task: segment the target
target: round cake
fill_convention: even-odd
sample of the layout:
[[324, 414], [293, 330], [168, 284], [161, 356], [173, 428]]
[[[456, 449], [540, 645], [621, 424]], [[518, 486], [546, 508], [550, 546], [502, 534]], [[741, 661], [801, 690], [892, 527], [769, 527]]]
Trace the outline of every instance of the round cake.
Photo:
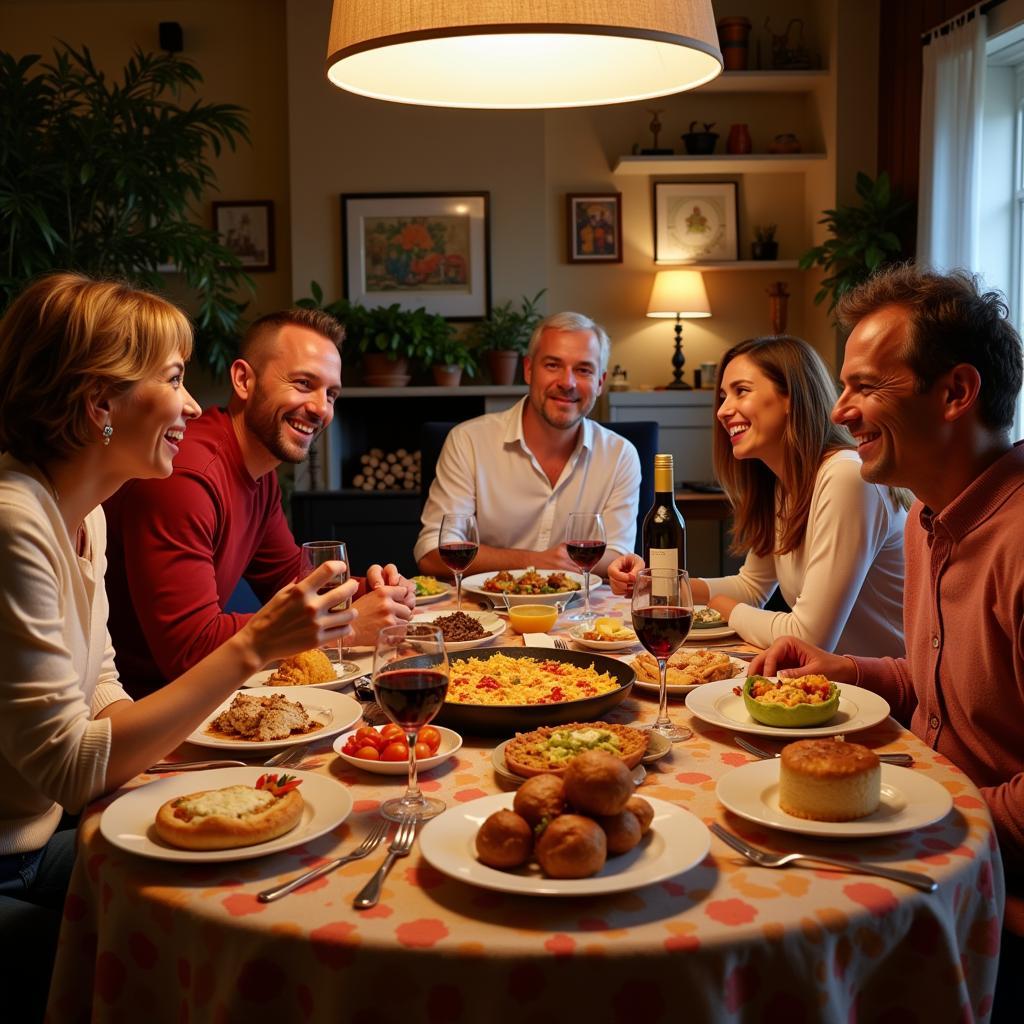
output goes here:
[[791, 743], [782, 749], [780, 762], [779, 797], [780, 808], [786, 813], [805, 819], [833, 822], [853, 821], [873, 813], [880, 804], [881, 769], [879, 759], [873, 751], [861, 745], [833, 739], [810, 739]]

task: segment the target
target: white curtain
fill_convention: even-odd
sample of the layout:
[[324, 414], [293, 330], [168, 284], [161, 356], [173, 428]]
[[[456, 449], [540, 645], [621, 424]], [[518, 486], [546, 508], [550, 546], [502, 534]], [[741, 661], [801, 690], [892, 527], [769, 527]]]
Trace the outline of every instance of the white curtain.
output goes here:
[[944, 272], [958, 267], [974, 271], [978, 266], [979, 242], [979, 199], [981, 184], [982, 115], [985, 75], [986, 17], [975, 7], [972, 17], [961, 15], [931, 33], [931, 42], [923, 48], [923, 74], [917, 257], [919, 265]]

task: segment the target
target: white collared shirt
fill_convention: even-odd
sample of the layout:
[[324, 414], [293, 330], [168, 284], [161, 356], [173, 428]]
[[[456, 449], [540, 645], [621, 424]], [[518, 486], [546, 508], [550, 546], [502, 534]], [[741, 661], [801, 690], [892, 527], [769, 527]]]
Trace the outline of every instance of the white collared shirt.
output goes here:
[[444, 443], [422, 517], [422, 528], [413, 553], [416, 561], [437, 548], [441, 517], [446, 513], [463, 512], [476, 513], [481, 542], [490, 546], [543, 551], [563, 542], [570, 512], [598, 512], [603, 515], [609, 552], [620, 554], [633, 552], [641, 472], [636, 449], [628, 440], [588, 419], [583, 420], [579, 441], [554, 487], [528, 447], [523, 432], [524, 399], [506, 411], [484, 415], [454, 426]]

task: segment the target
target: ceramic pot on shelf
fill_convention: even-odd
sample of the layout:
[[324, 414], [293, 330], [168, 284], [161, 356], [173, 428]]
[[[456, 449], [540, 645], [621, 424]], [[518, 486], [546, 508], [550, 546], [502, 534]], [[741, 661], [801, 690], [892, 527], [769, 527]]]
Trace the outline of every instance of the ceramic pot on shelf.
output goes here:
[[752, 24], [748, 18], [740, 16], [727, 16], [718, 20], [717, 27], [723, 58], [725, 71], [745, 71], [748, 66], [748, 42]]
[[728, 154], [735, 155], [749, 154], [752, 150], [752, 141], [748, 126], [745, 122], [731, 125], [726, 144], [726, 150]]
[[436, 386], [441, 387], [457, 387], [460, 385], [463, 372], [462, 367], [455, 365], [441, 365], [435, 364], [431, 368], [434, 381]]
[[514, 350], [492, 350], [485, 353], [492, 382], [495, 385], [505, 386], [514, 384], [519, 361], [519, 353]]
[[406, 386], [412, 377], [408, 370], [408, 360], [402, 357], [392, 360], [384, 353], [364, 353], [362, 357], [363, 383], [368, 386], [393, 387]]

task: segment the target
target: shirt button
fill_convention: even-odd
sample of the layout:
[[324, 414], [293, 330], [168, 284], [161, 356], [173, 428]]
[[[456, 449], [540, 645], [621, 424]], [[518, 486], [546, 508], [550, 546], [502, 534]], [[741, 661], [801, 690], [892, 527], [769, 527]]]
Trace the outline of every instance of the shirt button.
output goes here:
[[938, 635], [933, 635], [932, 640], [932, 645], [934, 649], [938, 649], [940, 645], [940, 641]]
[[938, 729], [940, 725], [940, 721], [938, 717], [934, 715], [929, 718], [929, 727], [934, 730]]

